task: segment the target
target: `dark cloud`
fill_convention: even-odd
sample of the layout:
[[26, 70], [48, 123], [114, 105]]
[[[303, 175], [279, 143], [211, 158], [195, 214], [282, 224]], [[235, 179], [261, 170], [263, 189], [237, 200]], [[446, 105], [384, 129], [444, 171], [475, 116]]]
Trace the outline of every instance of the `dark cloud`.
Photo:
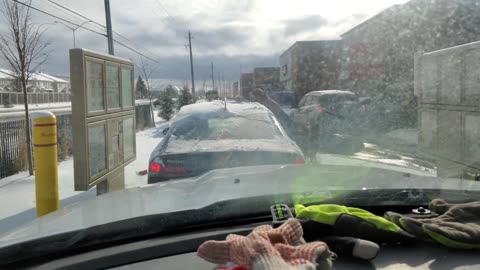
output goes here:
[[193, 30], [193, 35], [199, 37], [194, 40], [196, 50], [204, 51], [215, 50], [224, 47], [232, 46], [237, 47], [242, 47], [250, 42], [250, 38], [252, 33], [255, 29], [253, 27], [243, 26], [222, 26], [217, 28], [205, 30], [201, 29]]
[[[278, 54], [263, 56], [250, 54], [230, 56], [218, 54], [220, 55], [201, 55], [194, 57], [194, 67], [196, 80], [207, 80], [210, 78], [211, 70], [210, 66], [213, 61], [215, 77], [217, 77], [219, 73], [227, 80], [238, 80], [241, 68], [243, 72], [251, 72], [256, 67], [260, 67], [277, 66]], [[189, 80], [190, 74], [189, 58], [186, 54], [185, 56], [174, 56], [162, 58], [160, 59], [160, 63], [154, 75], [155, 78], [168, 78], [182, 80]]]
[[286, 20], [285, 23], [285, 30], [284, 32], [287, 37], [294, 35], [303, 33], [317, 30], [323, 26], [327, 25], [328, 21], [324, 18], [322, 16], [316, 15], [312, 15], [300, 19], [296, 19]]
[[[343, 29], [357, 21], [365, 19], [365, 15], [355, 14], [339, 22], [329, 22], [321, 16], [314, 15], [281, 21], [265, 25], [254, 26], [251, 15], [255, 13], [257, 0], [231, 1], [206, 1], [201, 3], [202, 7], [193, 13], [175, 11], [175, 4], [167, 5], [169, 15], [163, 14], [157, 5], [144, 5], [124, 0], [118, 0], [112, 10], [113, 29], [127, 37], [132, 43], [118, 36], [113, 36], [120, 41], [159, 61], [160, 65], [154, 76], [158, 78], [188, 79], [190, 73], [188, 53], [184, 46], [187, 42], [186, 35], [190, 29], [194, 37], [193, 44], [195, 71], [198, 80], [210, 76], [210, 62], [214, 62], [217, 70], [224, 73], [225, 79], [232, 80], [238, 79], [241, 65], [244, 72], [251, 71], [253, 67], [274, 66], [278, 64], [278, 55], [300, 38], [320, 39], [325, 37], [318, 34], [318, 29], [337, 27]], [[52, 42], [50, 57], [42, 69], [53, 74], [69, 75], [69, 50], [72, 46], [72, 32], [59, 24], [49, 27], [45, 37]], [[107, 49], [106, 38], [79, 28], [76, 32], [76, 46], [106, 53]], [[93, 0], [71, 2], [71, 7], [76, 10], [104, 24], [102, 4], [92, 5]], [[115, 55], [139, 62], [139, 56], [115, 43]], [[35, 12], [34, 21], [40, 23], [52, 22], [56, 19]], [[102, 28], [90, 23], [87, 27], [104, 32]], [[44, 8], [55, 14], [60, 11], [46, 5]], [[81, 24], [82, 20], [70, 16], [69, 19]]]

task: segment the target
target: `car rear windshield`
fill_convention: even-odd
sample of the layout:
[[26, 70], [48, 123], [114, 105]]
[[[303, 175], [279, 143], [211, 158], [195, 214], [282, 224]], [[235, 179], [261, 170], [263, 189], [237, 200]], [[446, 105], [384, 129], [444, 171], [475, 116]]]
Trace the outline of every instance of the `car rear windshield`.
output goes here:
[[325, 106], [334, 104], [338, 104], [343, 103], [341, 104], [349, 103], [347, 104], [359, 102], [356, 96], [355, 95], [343, 94], [336, 94], [334, 95], [325, 95], [317, 96], [316, 99], [316, 103]]
[[195, 115], [189, 116], [175, 122], [173, 128], [171, 139], [176, 140], [224, 140], [233, 139], [237, 140], [246, 139], [272, 139], [282, 134], [274, 121], [273, 116], [267, 114], [247, 116], [236, 114], [228, 114], [226, 115], [217, 115], [213, 117], [205, 117], [201, 115]]

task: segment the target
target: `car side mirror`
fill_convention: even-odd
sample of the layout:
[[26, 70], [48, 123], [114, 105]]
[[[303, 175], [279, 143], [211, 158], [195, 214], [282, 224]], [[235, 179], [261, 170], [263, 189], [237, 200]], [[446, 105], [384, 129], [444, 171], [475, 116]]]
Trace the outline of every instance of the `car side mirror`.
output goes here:
[[164, 136], [165, 135], [168, 133], [169, 129], [169, 127], [165, 128], [162, 132]]

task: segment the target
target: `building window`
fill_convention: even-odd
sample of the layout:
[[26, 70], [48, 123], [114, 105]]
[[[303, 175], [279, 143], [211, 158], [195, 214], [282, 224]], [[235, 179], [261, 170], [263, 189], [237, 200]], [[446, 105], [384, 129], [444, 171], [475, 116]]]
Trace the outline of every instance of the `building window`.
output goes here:
[[283, 65], [285, 66], [282, 66], [282, 75], [285, 76], [287, 75], [288, 70], [287, 69], [287, 65]]

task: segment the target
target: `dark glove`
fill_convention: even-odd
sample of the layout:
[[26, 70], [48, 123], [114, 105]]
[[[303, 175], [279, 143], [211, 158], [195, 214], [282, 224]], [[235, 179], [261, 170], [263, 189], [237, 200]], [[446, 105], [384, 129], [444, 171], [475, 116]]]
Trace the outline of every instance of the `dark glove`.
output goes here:
[[460, 204], [450, 204], [441, 199], [433, 199], [429, 206], [429, 209], [440, 216], [432, 218], [415, 218], [409, 217], [392, 212], [386, 212], [385, 217], [406, 231], [420, 239], [434, 241], [451, 248], [470, 249], [476, 249], [480, 248], [480, 202], [476, 202]]
[[394, 223], [380, 216], [375, 215], [365, 210], [357, 208], [331, 204], [315, 205], [306, 207], [297, 203], [295, 206], [296, 217], [300, 219], [310, 219], [306, 221], [302, 221], [302, 225], [304, 230], [304, 236], [305, 240], [310, 241], [317, 239], [321, 239], [326, 236], [348, 236], [362, 239], [372, 241], [376, 243], [387, 243], [408, 241], [412, 239], [410, 234], [407, 233]]

